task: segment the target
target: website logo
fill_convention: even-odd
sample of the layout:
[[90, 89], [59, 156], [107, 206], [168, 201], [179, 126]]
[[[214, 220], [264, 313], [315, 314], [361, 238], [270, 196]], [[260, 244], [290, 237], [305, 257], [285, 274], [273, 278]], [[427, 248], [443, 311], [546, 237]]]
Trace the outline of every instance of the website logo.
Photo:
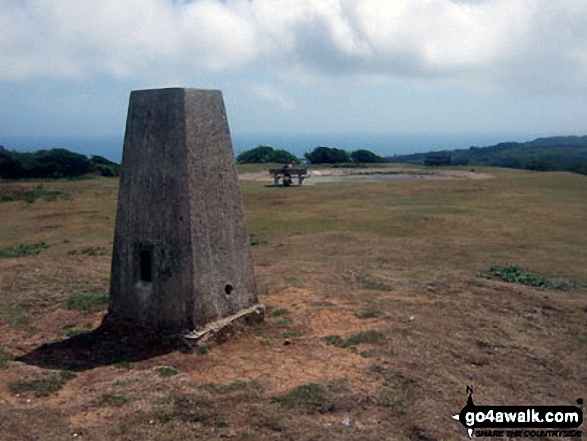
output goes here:
[[460, 412], [451, 417], [460, 422], [467, 430], [469, 437], [525, 437], [581, 437], [581, 431], [577, 429], [583, 424], [583, 399], [577, 399], [577, 405], [559, 406], [478, 406], [474, 404], [472, 396], [474, 388], [467, 386], [468, 399], [466, 404]]

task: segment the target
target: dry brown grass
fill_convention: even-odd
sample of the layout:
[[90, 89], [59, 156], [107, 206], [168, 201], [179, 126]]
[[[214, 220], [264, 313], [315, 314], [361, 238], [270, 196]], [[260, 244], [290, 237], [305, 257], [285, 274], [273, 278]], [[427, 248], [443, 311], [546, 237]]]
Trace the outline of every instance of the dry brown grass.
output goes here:
[[[1, 203], [0, 248], [43, 240], [50, 246], [37, 256], [0, 259], [0, 356], [0, 440], [41, 439], [45, 440], [82, 439], [174, 440], [181, 439], [420, 439], [467, 439], [463, 428], [449, 417], [465, 404], [465, 384], [474, 385], [477, 404], [571, 404], [586, 395], [587, 333], [586, 320], [587, 284], [587, 178], [581, 175], [485, 169], [497, 179], [324, 184], [290, 189], [268, 188], [257, 182], [242, 182], [249, 229], [264, 244], [253, 247], [260, 298], [268, 307], [267, 321], [207, 353], [153, 350], [141, 356], [124, 345], [101, 346], [88, 330], [98, 327], [103, 311], [66, 309], [73, 296], [102, 296], [108, 289], [110, 255], [82, 253], [86, 249], [111, 249], [118, 181], [107, 179], [43, 184], [66, 191], [71, 198]], [[566, 292], [515, 285], [475, 277], [475, 272], [510, 262], [549, 278], [576, 281], [578, 287]], [[70, 368], [78, 374], [47, 397], [37, 397], [33, 389], [14, 395], [9, 384], [39, 384]], [[355, 344], [329, 345], [323, 338], [332, 335]], [[162, 368], [178, 370], [176, 375], [162, 376]]]

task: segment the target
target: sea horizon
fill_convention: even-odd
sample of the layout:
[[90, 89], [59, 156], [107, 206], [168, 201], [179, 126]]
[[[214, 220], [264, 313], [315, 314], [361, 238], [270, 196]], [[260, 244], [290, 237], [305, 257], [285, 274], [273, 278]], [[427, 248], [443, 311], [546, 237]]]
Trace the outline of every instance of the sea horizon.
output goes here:
[[[484, 147], [504, 142], [524, 142], [547, 136], [567, 136], [554, 134], [500, 133], [473, 133], [445, 134], [417, 133], [413, 134], [357, 133], [246, 133], [231, 133], [234, 153], [237, 155], [242, 152], [262, 145], [285, 150], [299, 157], [319, 146], [333, 147], [349, 151], [365, 149], [386, 157], [443, 150], [466, 149], [472, 146]], [[66, 136], [24, 136], [20, 135], [8, 136], [0, 136], [0, 145], [7, 149], [22, 152], [31, 152], [43, 149], [62, 148], [88, 156], [95, 155], [103, 156], [112, 161], [120, 163], [122, 158], [123, 139], [122, 135]]]

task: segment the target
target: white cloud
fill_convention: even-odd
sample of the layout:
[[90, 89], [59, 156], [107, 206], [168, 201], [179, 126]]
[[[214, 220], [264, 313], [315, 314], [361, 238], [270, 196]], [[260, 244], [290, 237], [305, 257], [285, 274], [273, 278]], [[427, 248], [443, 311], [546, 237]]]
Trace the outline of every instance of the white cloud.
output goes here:
[[251, 92], [256, 98], [261, 100], [278, 106], [284, 110], [291, 110], [295, 108], [295, 105], [291, 99], [285, 94], [281, 92], [274, 87], [266, 84], [256, 84], [251, 87]]
[[72, 78], [96, 75], [150, 79], [150, 72], [166, 72], [170, 78], [186, 77], [195, 72], [236, 72], [257, 70], [274, 73], [297, 71], [307, 74], [334, 75], [372, 75], [378, 77], [432, 77], [466, 79], [498, 86], [519, 84], [522, 77], [524, 84], [536, 84], [543, 88], [572, 87], [584, 88], [584, 78], [587, 71], [587, 11], [582, 0], [205, 0], [177, 2], [166, 0], [38, 0], [19, 1], [2, 0], [0, 4], [0, 57], [3, 61], [0, 79], [16, 82], [32, 78]]

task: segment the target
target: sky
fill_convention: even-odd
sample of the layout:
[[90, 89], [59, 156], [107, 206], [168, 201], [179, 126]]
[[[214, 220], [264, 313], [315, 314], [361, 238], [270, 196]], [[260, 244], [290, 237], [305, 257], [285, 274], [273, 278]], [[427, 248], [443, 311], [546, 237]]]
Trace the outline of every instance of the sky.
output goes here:
[[587, 8], [584, 0], [109, 0], [0, 0], [0, 137], [29, 136], [40, 137], [123, 136], [130, 90], [166, 87], [191, 87], [222, 90], [233, 136], [330, 133], [354, 135], [407, 134], [476, 136], [484, 134], [533, 138], [545, 135], [587, 135]]

